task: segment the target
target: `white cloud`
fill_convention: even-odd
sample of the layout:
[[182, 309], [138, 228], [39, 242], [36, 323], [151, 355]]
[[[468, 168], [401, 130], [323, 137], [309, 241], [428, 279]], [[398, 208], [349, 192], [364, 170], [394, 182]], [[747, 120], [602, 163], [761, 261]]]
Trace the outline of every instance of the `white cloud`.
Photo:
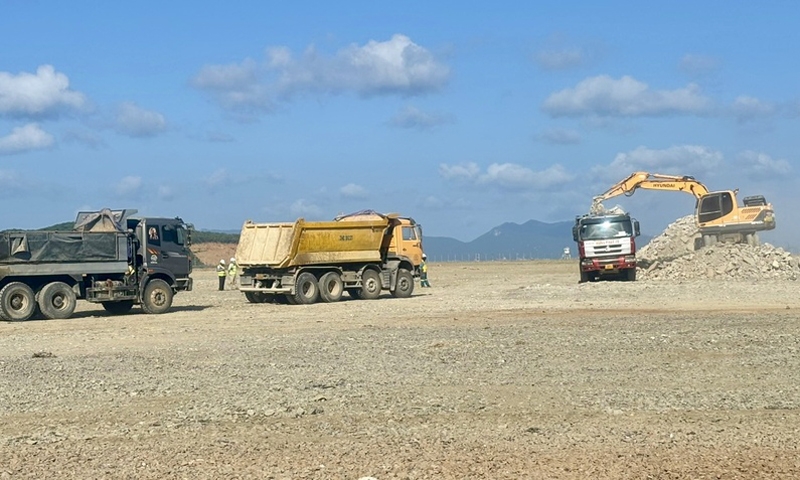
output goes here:
[[9, 135], [0, 138], [0, 155], [9, 155], [33, 150], [49, 148], [55, 143], [54, 137], [40, 128], [39, 124], [32, 123], [21, 127], [15, 127]]
[[206, 132], [205, 139], [210, 142], [217, 143], [229, 143], [235, 140], [233, 136], [222, 132]]
[[205, 180], [206, 185], [213, 190], [225, 187], [227, 185], [231, 182], [231, 178], [229, 173], [226, 169], [222, 168], [211, 173]]
[[167, 201], [173, 200], [176, 197], [172, 188], [166, 185], [160, 185], [157, 192], [158, 198], [162, 200]]
[[249, 113], [267, 113], [273, 110], [274, 106], [269, 94], [267, 85], [260, 83], [262, 70], [254, 60], [246, 59], [239, 64], [219, 65], [209, 65], [202, 67], [200, 71], [191, 81], [193, 86], [210, 94], [224, 109]]
[[82, 130], [72, 129], [65, 132], [62, 137], [65, 142], [74, 143], [79, 143], [87, 146], [93, 149], [97, 149], [101, 147], [105, 146], [105, 142], [97, 133], [87, 130]]
[[119, 181], [114, 189], [119, 196], [130, 197], [137, 196], [141, 190], [143, 185], [142, 178], [138, 176], [126, 176]]
[[635, 117], [642, 116], [658, 116], [680, 114], [700, 114], [708, 112], [711, 107], [711, 100], [701, 94], [700, 89], [696, 84], [690, 84], [684, 88], [673, 90], [653, 90], [648, 85], [629, 76], [624, 76], [618, 79], [605, 75], [585, 79], [573, 88], [568, 88], [552, 94], [546, 99], [542, 107], [544, 111], [554, 117], [565, 116], [583, 116], [587, 115]]
[[16, 75], [5, 72], [0, 72], [0, 113], [14, 117], [43, 117], [56, 115], [66, 110], [82, 108], [86, 103], [86, 97], [82, 93], [69, 89], [69, 78], [62, 73], [56, 72], [52, 65], [41, 65], [34, 74], [23, 72]]
[[549, 129], [537, 135], [540, 140], [551, 144], [568, 145], [579, 144], [581, 141], [581, 137], [579, 133], [573, 130], [559, 129]]
[[198, 89], [208, 92], [224, 109], [254, 113], [268, 113], [274, 109], [273, 98], [287, 98], [299, 93], [341, 94], [350, 92], [365, 96], [397, 94], [406, 96], [422, 94], [438, 90], [446, 84], [450, 75], [450, 68], [436, 60], [430, 51], [414, 43], [409, 37], [399, 34], [386, 41], [381, 42], [372, 40], [363, 45], [353, 44], [331, 55], [325, 55], [312, 46], [307, 48], [301, 55], [295, 56], [287, 47], [271, 47], [266, 50], [267, 59], [262, 65], [248, 58], [240, 64], [204, 66], [192, 80], [192, 84]]
[[438, 196], [430, 195], [419, 199], [416, 203], [416, 207], [426, 210], [446, 210], [448, 211], [457, 209], [462, 210], [472, 208], [472, 206], [470, 202], [463, 198], [457, 198], [453, 199], [440, 197]]
[[642, 171], [661, 174], [697, 176], [697, 174], [713, 171], [721, 165], [723, 161], [722, 153], [704, 146], [692, 145], [680, 145], [658, 150], [641, 146], [629, 152], [619, 153], [609, 165], [593, 168], [593, 172], [608, 180], [616, 181], [636, 171]]
[[603, 42], [595, 40], [578, 44], [573, 40], [562, 34], [553, 34], [543, 41], [542, 43], [533, 54], [533, 60], [542, 70], [557, 71], [561, 71], [584, 66], [591, 62], [600, 56], [604, 47]]
[[421, 130], [430, 129], [444, 124], [453, 123], [453, 118], [449, 115], [433, 113], [426, 113], [414, 107], [410, 106], [403, 109], [397, 113], [390, 119], [389, 124], [396, 127], [403, 128], [413, 128]]
[[481, 172], [480, 167], [474, 163], [454, 165], [441, 164], [439, 168], [440, 175], [447, 180], [464, 182], [476, 185], [490, 186], [506, 190], [544, 190], [567, 183], [575, 177], [568, 173], [561, 165], [557, 164], [540, 171], [535, 171], [523, 166], [514, 163], [492, 164], [488, 166], [485, 172]]
[[114, 122], [114, 129], [119, 133], [135, 137], [147, 137], [154, 136], [165, 131], [167, 126], [166, 120], [163, 115], [155, 111], [145, 109], [138, 106], [132, 102], [125, 102], [118, 107]]
[[744, 167], [746, 173], [750, 176], [759, 179], [766, 179], [773, 180], [780, 179], [787, 176], [792, 172], [792, 168], [789, 162], [784, 159], [774, 159], [770, 156], [764, 153], [752, 151], [745, 151], [740, 154], [738, 159], [740, 164]]
[[364, 199], [368, 197], [368, 191], [363, 187], [354, 183], [350, 183], [340, 188], [339, 192], [342, 197], [350, 199]]
[[505, 163], [503, 164], [493, 164], [488, 167], [486, 174], [479, 176], [479, 183], [494, 185], [502, 188], [515, 189], [529, 189], [542, 190], [566, 183], [575, 178], [570, 174], [560, 165], [556, 164], [541, 171], [534, 171], [526, 167], [511, 163]]
[[716, 58], [711, 56], [699, 54], [686, 54], [681, 59], [679, 63], [679, 68], [681, 71], [690, 75], [702, 75], [714, 72], [719, 69], [721, 62]]
[[568, 48], [548, 49], [543, 49], [536, 52], [534, 59], [539, 66], [546, 70], [564, 70], [580, 66], [586, 62], [586, 54], [582, 49], [575, 47], [566, 47]]
[[743, 95], [736, 98], [731, 108], [733, 114], [739, 122], [745, 122], [756, 118], [773, 116], [777, 111], [777, 107], [775, 105], [765, 102], [753, 97]]
[[475, 162], [469, 162], [471, 163], [452, 165], [444, 164], [440, 164], [439, 168], [439, 172], [442, 177], [447, 180], [464, 181], [471, 181], [477, 178], [480, 173], [480, 168]]
[[322, 209], [318, 206], [304, 199], [299, 199], [290, 205], [290, 211], [293, 215], [301, 217], [318, 217], [322, 214]]

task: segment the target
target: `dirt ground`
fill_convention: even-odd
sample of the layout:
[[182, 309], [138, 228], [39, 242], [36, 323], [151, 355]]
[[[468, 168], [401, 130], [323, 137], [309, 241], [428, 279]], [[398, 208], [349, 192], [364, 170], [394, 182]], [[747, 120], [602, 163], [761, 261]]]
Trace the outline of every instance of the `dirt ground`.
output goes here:
[[205, 243], [192, 245], [191, 249], [193, 254], [197, 257], [202, 264], [208, 266], [215, 266], [222, 259], [228, 262], [230, 258], [235, 257], [235, 252], [238, 244], [230, 244], [211, 242]]
[[349, 301], [305, 306], [249, 304], [237, 290], [216, 291], [213, 270], [195, 271], [195, 291], [178, 295], [174, 311], [158, 316], [141, 313], [109, 318], [101, 308], [83, 303], [73, 320], [0, 323], [0, 478], [108, 478], [349, 479], [650, 478], [665, 479], [800, 478], [800, 303], [798, 282], [604, 282], [578, 285], [575, 261], [431, 264], [432, 289], [417, 288], [412, 298]]

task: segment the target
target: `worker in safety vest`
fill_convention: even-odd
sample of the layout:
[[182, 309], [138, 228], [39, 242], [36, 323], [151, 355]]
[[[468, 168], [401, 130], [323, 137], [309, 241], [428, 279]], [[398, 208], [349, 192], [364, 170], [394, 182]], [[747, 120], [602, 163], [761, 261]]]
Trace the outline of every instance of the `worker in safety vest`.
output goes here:
[[218, 290], [223, 292], [227, 273], [227, 270], [224, 259], [221, 259], [219, 263], [216, 268], [217, 273], [219, 281], [219, 286]]
[[422, 260], [420, 266], [420, 287], [431, 287], [429, 282], [427, 273], [428, 271], [427, 258], [426, 254], [422, 254]]
[[237, 274], [238, 266], [236, 262], [235, 258], [231, 257], [228, 266], [227, 274], [229, 286], [233, 289], [238, 289], [237, 282]]

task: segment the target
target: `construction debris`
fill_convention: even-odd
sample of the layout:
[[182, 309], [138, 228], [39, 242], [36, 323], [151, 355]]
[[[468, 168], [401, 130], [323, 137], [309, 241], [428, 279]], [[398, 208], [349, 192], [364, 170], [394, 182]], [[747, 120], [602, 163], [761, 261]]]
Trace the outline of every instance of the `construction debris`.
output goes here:
[[645, 280], [672, 280], [712, 278], [716, 279], [757, 280], [773, 279], [796, 280], [800, 275], [800, 260], [787, 251], [767, 243], [755, 246], [739, 243], [721, 243], [695, 251], [695, 241], [697, 230], [692, 216], [686, 216], [679, 219], [639, 251], [639, 278]]

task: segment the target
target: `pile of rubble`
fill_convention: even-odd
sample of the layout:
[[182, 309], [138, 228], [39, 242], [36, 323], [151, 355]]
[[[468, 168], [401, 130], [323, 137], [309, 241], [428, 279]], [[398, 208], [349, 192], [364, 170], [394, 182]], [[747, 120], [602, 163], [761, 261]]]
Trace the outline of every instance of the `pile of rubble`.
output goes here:
[[695, 251], [695, 240], [697, 232], [692, 216], [686, 216], [673, 223], [663, 232], [638, 252], [640, 270], [638, 274], [640, 279], [664, 280], [713, 278], [742, 280], [783, 279], [796, 280], [800, 275], [800, 260], [784, 250], [765, 243], [755, 246], [745, 244], [721, 243]]

